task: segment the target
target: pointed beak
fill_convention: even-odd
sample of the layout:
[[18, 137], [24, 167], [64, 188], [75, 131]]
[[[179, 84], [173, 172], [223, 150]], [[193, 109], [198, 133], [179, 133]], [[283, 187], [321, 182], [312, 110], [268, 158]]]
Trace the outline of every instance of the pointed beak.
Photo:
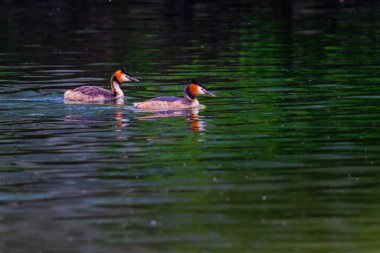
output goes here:
[[216, 97], [216, 95], [204, 89], [205, 90], [203, 90], [205, 94], [212, 97]]
[[129, 81], [135, 82], [139, 82], [140, 81], [136, 78], [129, 76], [126, 77], [130, 80]]

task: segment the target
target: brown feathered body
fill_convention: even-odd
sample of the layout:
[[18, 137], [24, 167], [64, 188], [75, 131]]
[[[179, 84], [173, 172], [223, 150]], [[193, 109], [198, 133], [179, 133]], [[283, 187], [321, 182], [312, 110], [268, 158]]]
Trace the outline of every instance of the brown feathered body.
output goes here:
[[94, 86], [82, 86], [75, 89], [66, 91], [64, 94], [64, 99], [70, 100], [73, 101], [79, 101], [98, 102], [103, 102], [115, 98], [115, 94], [112, 92], [103, 88]]
[[140, 109], [180, 109], [194, 107], [198, 105], [199, 105], [199, 103], [196, 99], [190, 100], [183, 98], [176, 97], [172, 96], [164, 96], [162, 97], [154, 98], [147, 101], [143, 102], [134, 103], [135, 107], [139, 108]]

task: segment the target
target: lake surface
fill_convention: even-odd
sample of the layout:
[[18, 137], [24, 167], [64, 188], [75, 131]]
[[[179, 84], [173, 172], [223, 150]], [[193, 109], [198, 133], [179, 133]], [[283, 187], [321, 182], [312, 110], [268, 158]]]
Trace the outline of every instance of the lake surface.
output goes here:
[[[18, 1], [3, 1], [0, 7], [0, 252], [309, 252], [378, 252], [380, 232], [380, 128], [380, 4], [374, 1], [288, 1], [263, 3], [251, 1], [133, 1], [54, 1], [22, 3]], [[124, 104], [64, 104], [63, 91], [82, 85], [93, 85], [108, 88], [110, 75], [123, 65], [127, 65], [131, 75], [140, 79], [140, 83], [128, 83], [122, 87], [126, 95]], [[204, 108], [190, 110], [152, 113], [136, 111], [131, 103], [163, 95], [183, 95], [185, 80], [197, 79], [218, 97], [198, 97]]]

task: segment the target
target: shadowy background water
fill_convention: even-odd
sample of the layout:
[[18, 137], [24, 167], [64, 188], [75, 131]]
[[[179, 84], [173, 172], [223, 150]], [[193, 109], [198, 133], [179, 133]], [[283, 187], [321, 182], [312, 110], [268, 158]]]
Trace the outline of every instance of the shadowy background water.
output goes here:
[[[380, 247], [380, 185], [380, 130], [380, 70], [380, 4], [376, 1], [128, 1], [2, 1], [0, 5], [0, 252], [334, 252], [377, 252]], [[65, 104], [62, 97], [65, 90], [82, 85], [95, 85], [108, 88], [110, 75], [124, 63], [141, 82], [124, 85], [125, 105], [85, 105]], [[153, 114], [134, 111], [131, 103], [162, 95], [182, 95], [184, 80], [197, 79], [219, 96], [215, 98], [200, 97], [205, 109]]]

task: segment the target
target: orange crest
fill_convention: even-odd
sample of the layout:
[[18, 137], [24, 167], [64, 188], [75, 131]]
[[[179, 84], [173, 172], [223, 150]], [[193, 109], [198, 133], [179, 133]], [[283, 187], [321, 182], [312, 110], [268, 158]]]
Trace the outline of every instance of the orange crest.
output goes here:
[[196, 95], [200, 94], [199, 91], [199, 86], [197, 84], [191, 83], [189, 86], [189, 90], [192, 95]]
[[122, 79], [123, 74], [121, 70], [117, 70], [119, 71], [116, 71], [114, 75], [117, 79], [119, 83], [122, 83], [123, 81], [123, 77]]

